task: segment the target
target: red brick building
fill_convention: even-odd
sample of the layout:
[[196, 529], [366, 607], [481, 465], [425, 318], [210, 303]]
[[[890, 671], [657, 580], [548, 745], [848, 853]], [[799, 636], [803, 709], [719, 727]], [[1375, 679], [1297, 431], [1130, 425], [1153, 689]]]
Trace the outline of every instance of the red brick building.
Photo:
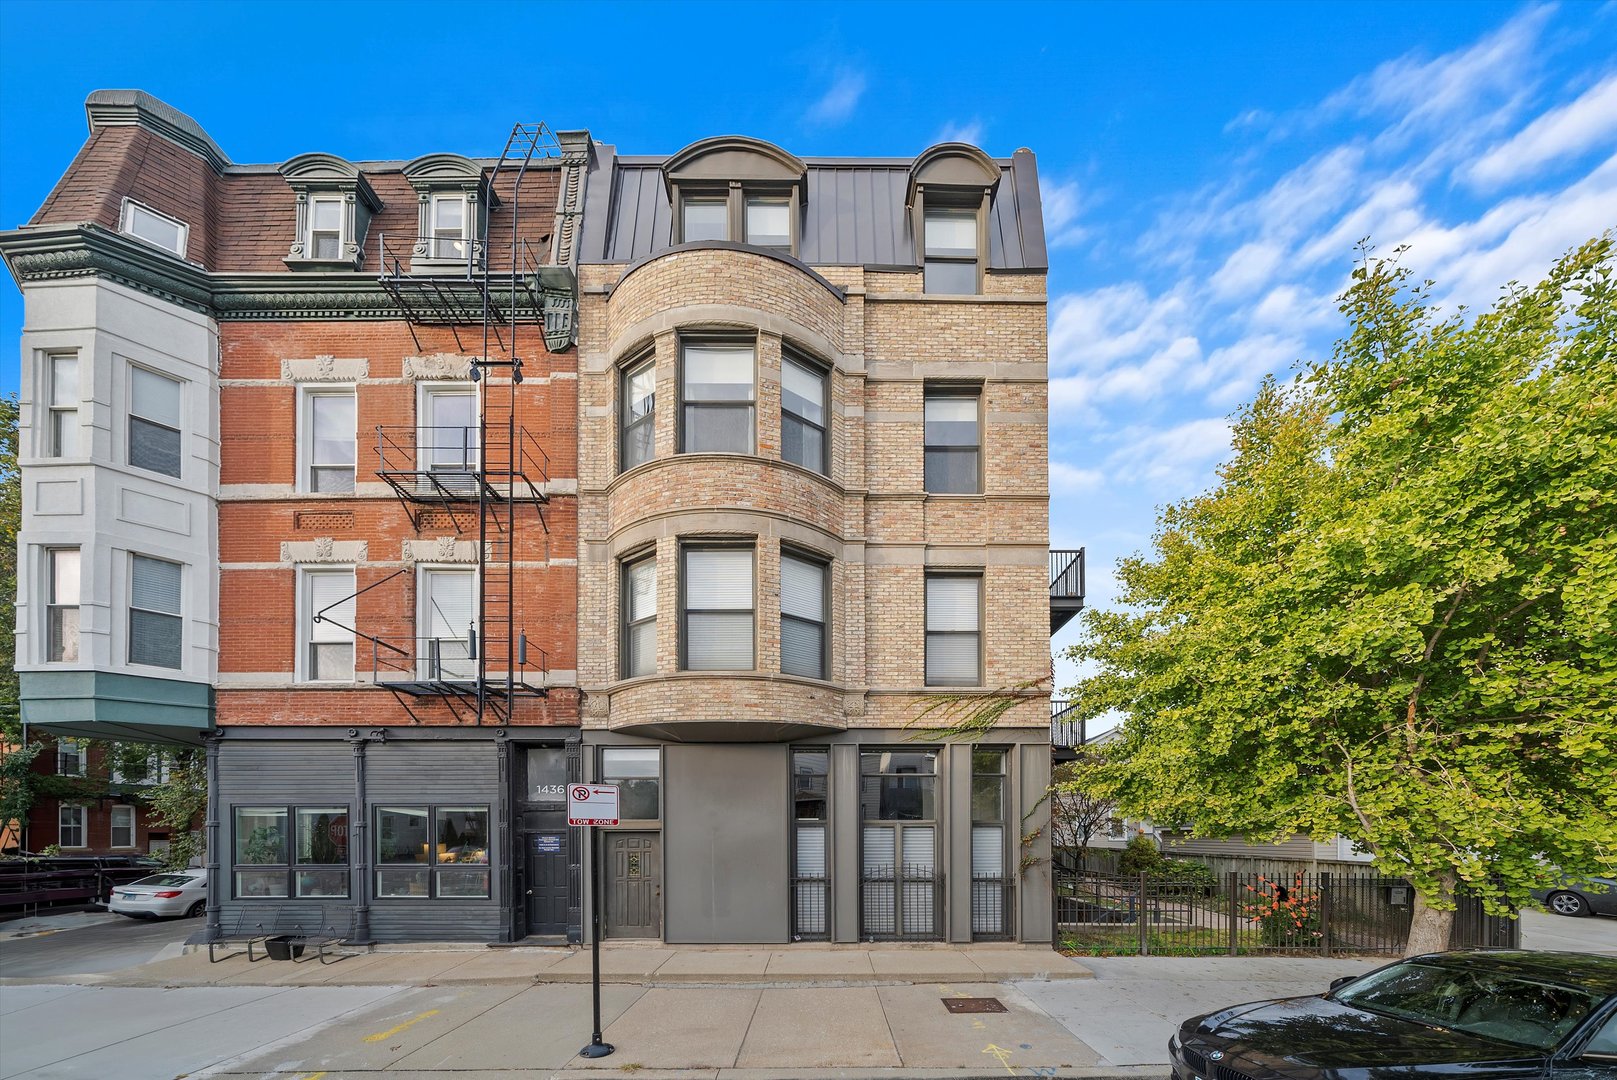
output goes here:
[[31, 740], [41, 748], [31, 764], [36, 794], [18, 842], [21, 850], [37, 853], [55, 845], [63, 855], [135, 855], [160, 854], [168, 846], [170, 828], [155, 822], [143, 792], [151, 785], [167, 778], [167, 766], [158, 750], [138, 768], [122, 768], [119, 759], [102, 744], [88, 745], [72, 739], [57, 739], [46, 735]]
[[[245, 906], [274, 905], [284, 917], [345, 922], [356, 939], [578, 936], [578, 862], [560, 814], [567, 778], [580, 776], [576, 663], [576, 399], [574, 243], [591, 149], [588, 135], [519, 124], [502, 156], [433, 155], [357, 163], [319, 152], [269, 164], [234, 164], [192, 119], [138, 91], [101, 91], [88, 99], [89, 139], [32, 221], [0, 237], [0, 250], [26, 297], [21, 446], [24, 505], [18, 659], [25, 721], [58, 735], [207, 745], [210, 774], [211, 926], [231, 925]], [[86, 816], [86, 843], [110, 826]]]

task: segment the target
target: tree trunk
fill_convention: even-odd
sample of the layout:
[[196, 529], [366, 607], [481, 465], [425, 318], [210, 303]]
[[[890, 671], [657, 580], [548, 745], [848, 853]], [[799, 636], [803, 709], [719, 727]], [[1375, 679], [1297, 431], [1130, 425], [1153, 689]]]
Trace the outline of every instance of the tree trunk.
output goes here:
[[1411, 924], [1404, 954], [1406, 958], [1428, 953], [1448, 950], [1454, 915], [1453, 895], [1456, 878], [1451, 872], [1440, 877], [1440, 895], [1434, 898], [1449, 905], [1443, 908], [1434, 907], [1423, 893], [1417, 891], [1414, 899]]

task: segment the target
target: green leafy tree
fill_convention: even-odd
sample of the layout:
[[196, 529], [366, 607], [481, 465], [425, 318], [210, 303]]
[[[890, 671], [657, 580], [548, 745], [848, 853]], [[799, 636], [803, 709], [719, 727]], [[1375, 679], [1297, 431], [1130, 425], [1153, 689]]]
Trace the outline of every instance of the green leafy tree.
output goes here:
[[146, 790], [142, 796], [150, 807], [155, 821], [170, 831], [169, 848], [163, 857], [165, 864], [172, 868], [184, 868], [205, 853], [205, 836], [195, 826], [206, 808], [207, 792], [205, 754], [201, 750], [185, 749], [169, 752], [169, 780]]
[[1617, 321], [1610, 236], [1572, 251], [1535, 287], [1509, 286], [1488, 313], [1441, 317], [1398, 262], [1364, 257], [1340, 303], [1351, 329], [1333, 355], [1284, 385], [1269, 380], [1236, 420], [1232, 455], [1213, 490], [1161, 511], [1153, 554], [1120, 562], [1121, 610], [1086, 613], [1083, 638], [1070, 654], [1095, 670], [1072, 694], [1079, 716], [1125, 715], [1123, 741], [1086, 779], [1132, 814], [1192, 823], [1200, 835], [1352, 837], [1384, 872], [1406, 876], [1418, 891], [1409, 954], [1446, 946], [1457, 887], [1479, 895], [1490, 911], [1505, 912], [1562, 874], [1609, 872], [1617, 860]]

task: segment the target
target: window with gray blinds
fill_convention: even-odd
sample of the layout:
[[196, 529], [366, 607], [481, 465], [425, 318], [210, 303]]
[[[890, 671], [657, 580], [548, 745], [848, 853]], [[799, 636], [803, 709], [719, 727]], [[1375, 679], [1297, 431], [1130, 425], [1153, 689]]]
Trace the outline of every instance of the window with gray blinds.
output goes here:
[[131, 367], [128, 449], [128, 460], [132, 466], [175, 477], [181, 476], [181, 382], [139, 367]]
[[979, 576], [950, 575], [946, 576], [928, 576], [926, 580], [926, 684], [942, 686], [973, 686], [981, 684], [981, 580]]
[[176, 669], [181, 667], [182, 635], [181, 600], [181, 565], [135, 554], [131, 563], [129, 639], [129, 662]]
[[827, 566], [823, 563], [783, 553], [781, 560], [781, 670], [785, 673], [820, 679], [827, 678]]
[[624, 631], [623, 678], [654, 674], [656, 666], [656, 565], [654, 555], [625, 565], [622, 598], [625, 624]]
[[682, 348], [682, 377], [683, 427], [681, 449], [685, 452], [716, 452], [753, 453], [754, 350], [751, 342], [743, 344], [707, 344], [687, 343]]
[[353, 629], [356, 625], [355, 572], [349, 568], [305, 571], [305, 608], [303, 678], [312, 681], [353, 681], [355, 658]]
[[690, 670], [750, 670], [754, 667], [753, 552], [752, 548], [694, 548], [684, 550], [685, 635], [684, 646], [685, 667]]

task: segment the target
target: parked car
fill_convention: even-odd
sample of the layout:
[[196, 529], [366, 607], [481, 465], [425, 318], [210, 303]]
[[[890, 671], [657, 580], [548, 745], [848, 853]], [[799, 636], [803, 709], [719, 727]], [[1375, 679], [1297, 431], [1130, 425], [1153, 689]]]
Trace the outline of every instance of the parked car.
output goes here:
[[1169, 1040], [1174, 1080], [1363, 1080], [1470, 1077], [1587, 1080], [1617, 1076], [1617, 958], [1574, 953], [1477, 950], [1424, 955], [1391, 964], [1360, 976], [1336, 980], [1326, 994], [1243, 1004], [1190, 1019]]
[[148, 876], [127, 884], [116, 886], [107, 907], [111, 912], [133, 918], [175, 917], [181, 916], [196, 917], [205, 913], [207, 902], [207, 871], [203, 869], [186, 869]]
[[[1617, 915], [1617, 879], [1601, 877], [1592, 877], [1572, 882], [1568, 882], [1555, 889], [1533, 891], [1532, 895], [1554, 913], [1567, 916], [1584, 916], [1592, 914]], [[1600, 891], [1594, 891], [1591, 886], [1599, 887]]]

